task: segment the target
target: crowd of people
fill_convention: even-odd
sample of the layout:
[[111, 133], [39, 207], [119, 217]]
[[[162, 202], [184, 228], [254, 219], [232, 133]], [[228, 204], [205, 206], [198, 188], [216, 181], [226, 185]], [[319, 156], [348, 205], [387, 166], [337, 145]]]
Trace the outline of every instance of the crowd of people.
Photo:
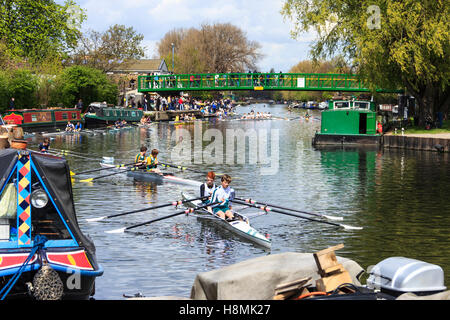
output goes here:
[[137, 103], [134, 98], [130, 99], [128, 103], [128, 107], [135, 107], [143, 109], [145, 111], [167, 111], [171, 110], [175, 111], [190, 110], [199, 110], [207, 114], [214, 114], [219, 111], [223, 111], [227, 112], [231, 111], [234, 107], [230, 99], [221, 99], [209, 101], [202, 101], [192, 97], [174, 96], [163, 97], [161, 96], [154, 96], [147, 94], [141, 99], [137, 99]]

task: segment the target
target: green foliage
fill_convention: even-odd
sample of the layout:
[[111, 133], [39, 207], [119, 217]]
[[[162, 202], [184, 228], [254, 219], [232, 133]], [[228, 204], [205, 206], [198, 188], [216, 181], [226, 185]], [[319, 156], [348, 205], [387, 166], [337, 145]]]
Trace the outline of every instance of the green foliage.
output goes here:
[[24, 69], [19, 69], [12, 72], [9, 77], [8, 88], [8, 92], [10, 96], [8, 102], [11, 97], [15, 97], [15, 108], [34, 108], [37, 104], [37, 97], [36, 93], [38, 86], [38, 79], [31, 71]]
[[116, 84], [112, 83], [102, 71], [88, 67], [82, 66], [73, 66], [65, 69], [55, 80], [55, 89], [51, 98], [51, 104], [54, 105], [61, 104], [65, 107], [71, 107], [75, 106], [78, 100], [82, 98], [85, 107], [92, 102], [101, 102], [105, 101], [114, 105], [117, 102], [118, 88]]
[[318, 36], [311, 49], [311, 54], [314, 59], [326, 58], [338, 54], [351, 61], [372, 88], [381, 87], [388, 89], [407, 88], [408, 92], [416, 97], [421, 110], [425, 109], [433, 115], [436, 110], [448, 111], [450, 95], [448, 87], [450, 79], [450, 7], [447, 0], [375, 0], [368, 2], [361, 2], [350, 0], [285, 0], [282, 14], [296, 23], [292, 34], [295, 38], [303, 32], [314, 30]]
[[85, 19], [85, 15], [81, 9], [71, 0], [67, 0], [64, 5], [60, 5], [52, 0], [2, 0], [0, 3], [0, 38], [14, 55], [28, 59], [32, 61], [40, 61], [50, 56], [61, 55], [71, 48], [75, 46], [80, 35], [79, 29], [83, 20]]
[[5, 110], [8, 106], [9, 97], [8, 82], [8, 77], [5, 71], [0, 70], [0, 112]]
[[139, 34], [131, 27], [116, 24], [110, 27], [106, 31], [102, 33], [95, 31], [89, 31], [83, 36], [76, 49], [68, 61], [71, 65], [84, 65], [104, 71], [108, 72], [116, 68], [123, 63], [142, 58], [145, 54], [145, 48], [141, 44], [144, 38], [143, 34]]

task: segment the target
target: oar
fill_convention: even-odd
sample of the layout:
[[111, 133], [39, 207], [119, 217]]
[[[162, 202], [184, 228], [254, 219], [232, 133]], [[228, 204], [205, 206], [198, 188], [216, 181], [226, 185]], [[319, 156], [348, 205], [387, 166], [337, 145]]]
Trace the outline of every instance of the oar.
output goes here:
[[275, 205], [274, 204], [262, 203], [262, 202], [251, 199], [234, 198], [237, 200], [244, 201], [248, 203], [255, 204], [257, 203], [264, 206], [268, 206], [280, 209], [297, 212], [305, 214], [317, 216], [325, 218], [329, 220], [342, 221], [343, 219], [342, 217], [338, 217], [309, 212], [304, 211], [296, 209], [289, 208]]
[[69, 156], [73, 157], [78, 158], [89, 160], [97, 161], [100, 159], [96, 158], [92, 158], [78, 155], [70, 153], [57, 151], [55, 149], [51, 148], [52, 149], [48, 148], [50, 149], [46, 152], [52, 153], [56, 155]]
[[[203, 171], [199, 171], [185, 167], [177, 165], [170, 164], [164, 163], [159, 162], [158, 164], [163, 166], [164, 167], [170, 167], [179, 169], [183, 171], [185, 171], [185, 170], [201, 174], [207, 174]], [[216, 175], [223, 175], [223, 173], [216, 173]], [[233, 177], [233, 179], [236, 179], [236, 177]]]
[[79, 181], [82, 182], [92, 182], [92, 181], [107, 177], [108, 177], [119, 174], [128, 172], [129, 171], [134, 171], [139, 169], [137, 168], [129, 168], [131, 169], [124, 170], [120, 170], [117, 172], [110, 174], [96, 177], [82, 180]]
[[168, 204], [161, 205], [145, 208], [127, 212], [106, 216], [96, 218], [86, 219], [86, 221], [91, 222], [101, 221], [102, 220], [117, 217], [131, 214], [136, 213], [162, 208], [172, 206], [177, 206], [185, 203], [194, 201], [199, 200], [207, 199], [207, 197], [200, 197], [194, 199], [179, 201], [175, 201]]
[[185, 171], [185, 170], [197, 173], [204, 174], [205, 172], [195, 170], [187, 168], [182, 166], [170, 164], [159, 162], [158, 164], [163, 166], [164, 167], [170, 167], [179, 169], [183, 171]]
[[81, 175], [83, 174], [95, 172], [106, 170], [111, 170], [111, 169], [127, 167], [135, 164], [134, 161], [133, 163], [125, 164], [115, 165], [111, 167], [107, 167], [98, 169], [88, 170], [90, 171], [85, 171], [77, 173], [71, 172], [71, 176]]
[[108, 231], [104, 231], [107, 233], [123, 233], [131, 229], [150, 224], [159, 221], [173, 217], [183, 214], [187, 214], [192, 213], [197, 210], [205, 208], [212, 205], [219, 204], [219, 202], [215, 203], [214, 203], [196, 207], [197, 208], [191, 208], [178, 212], [174, 213], [170, 215], [154, 219], [141, 223], [127, 227]]
[[284, 211], [277, 209], [270, 208], [266, 206], [259, 206], [252, 204], [246, 203], [245, 201], [233, 200], [232, 201], [232, 202], [240, 204], [244, 204], [251, 207], [263, 210], [264, 211], [268, 212], [270, 211], [282, 214], [300, 218], [315, 222], [322, 223], [335, 226], [342, 227], [347, 230], [359, 230], [364, 229], [361, 227], [355, 227], [337, 223], [335, 223], [323, 220], [319, 220], [311, 218]]

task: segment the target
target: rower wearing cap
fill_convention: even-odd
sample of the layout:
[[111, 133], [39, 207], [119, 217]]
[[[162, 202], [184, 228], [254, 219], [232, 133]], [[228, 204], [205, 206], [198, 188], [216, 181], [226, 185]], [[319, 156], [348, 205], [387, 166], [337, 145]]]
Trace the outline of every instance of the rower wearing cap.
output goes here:
[[229, 175], [226, 174], [221, 177], [221, 186], [217, 187], [213, 192], [209, 203], [215, 203], [220, 202], [219, 204], [212, 207], [213, 213], [222, 219], [229, 221], [233, 220], [234, 216], [231, 208], [230, 201], [234, 199], [235, 194], [234, 190], [229, 186], [232, 180]]
[[[209, 171], [211, 172], [208, 172], [206, 178], [206, 182], [201, 185], [200, 188], [200, 197], [211, 197], [211, 196], [213, 192], [216, 188], [215, 181], [214, 183], [215, 178], [215, 174], [213, 171]], [[206, 200], [202, 201], [205, 203], [208, 201]]]

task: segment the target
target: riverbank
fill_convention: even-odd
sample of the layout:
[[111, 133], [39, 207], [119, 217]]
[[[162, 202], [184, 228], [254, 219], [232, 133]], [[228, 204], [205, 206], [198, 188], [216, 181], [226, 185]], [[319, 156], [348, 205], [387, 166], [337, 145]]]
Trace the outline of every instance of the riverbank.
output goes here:
[[382, 136], [382, 143], [383, 147], [388, 148], [397, 148], [417, 150], [431, 151], [444, 152], [450, 152], [450, 132], [442, 133], [410, 133], [396, 134], [392, 132], [389, 132]]

